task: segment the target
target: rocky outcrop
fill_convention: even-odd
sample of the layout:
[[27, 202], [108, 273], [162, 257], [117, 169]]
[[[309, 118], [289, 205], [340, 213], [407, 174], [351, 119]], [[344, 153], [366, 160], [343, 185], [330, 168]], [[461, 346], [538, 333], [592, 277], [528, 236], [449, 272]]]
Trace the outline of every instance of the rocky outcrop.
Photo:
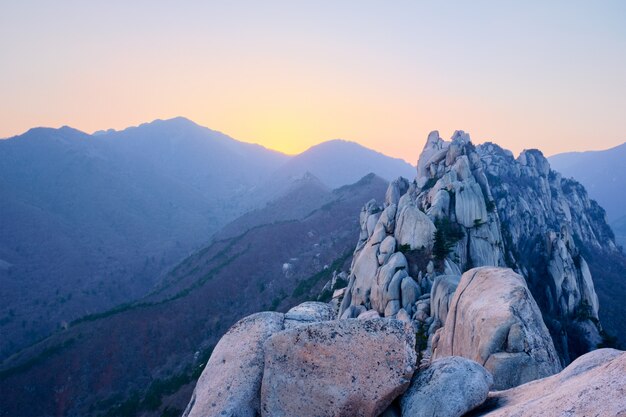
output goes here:
[[407, 388], [414, 371], [416, 358], [414, 348], [415, 339], [413, 332], [400, 321], [379, 318], [370, 320], [343, 320], [314, 324], [283, 331], [270, 337], [265, 344], [265, 366], [261, 394], [263, 416], [321, 416], [378, 416]]
[[600, 349], [582, 356], [573, 362], [559, 374], [525, 384], [509, 390], [492, 392], [484, 406], [473, 415], [495, 417], [530, 417], [537, 416], [550, 417], [573, 416], [626, 416], [626, 353], [612, 349]]
[[587, 263], [582, 254], [584, 248], [600, 248], [606, 252], [616, 251], [613, 234], [606, 223], [604, 211], [590, 199], [582, 186], [573, 180], [563, 179], [559, 173], [552, 171], [546, 158], [537, 150], [523, 151], [516, 160], [512, 154], [490, 142], [475, 148], [480, 157], [500, 221], [502, 233], [506, 248], [505, 258], [508, 265], [524, 275], [545, 317], [557, 348], [564, 363], [595, 347], [599, 339], [598, 311], [599, 307], [597, 297]]
[[243, 417], [255, 417], [261, 414], [260, 404], [261, 383], [264, 373], [265, 355], [264, 344], [269, 337], [286, 329], [295, 329], [319, 322], [326, 322], [335, 318], [335, 312], [329, 304], [317, 302], [306, 302], [292, 308], [285, 314], [273, 312], [256, 313], [243, 319], [232, 326], [215, 347], [207, 364], [197, 383], [191, 399], [183, 416], [188, 417], [200, 417], [221, 415]]
[[401, 308], [430, 336], [443, 323], [440, 316], [446, 309], [439, 298], [431, 314], [422, 306], [418, 312], [414, 294], [403, 296], [414, 286], [396, 288], [400, 276], [417, 284], [420, 294], [429, 293], [438, 275], [458, 275], [474, 267], [487, 266], [510, 267], [523, 277], [541, 310], [563, 364], [596, 346], [600, 340], [599, 305], [590, 271], [579, 245], [601, 247], [606, 250], [616, 250], [612, 235], [605, 221], [602, 209], [589, 199], [582, 186], [551, 171], [548, 162], [538, 150], [526, 150], [516, 160], [512, 154], [491, 143], [475, 147], [466, 132], [456, 131], [450, 141], [444, 141], [435, 130], [429, 135], [417, 165], [417, 176], [413, 182], [399, 178], [390, 185], [383, 206], [371, 200], [360, 213], [361, 235], [355, 251], [348, 284], [339, 314], [354, 306], [375, 310], [384, 317], [396, 317]]
[[[333, 307], [308, 302], [289, 311], [284, 318], [285, 330], [262, 336], [266, 342], [259, 348], [258, 336], [254, 343], [265, 359], [260, 371], [256, 353], [244, 393], [227, 400], [232, 383], [221, 377], [215, 379], [220, 384], [202, 399], [204, 413], [208, 403], [227, 414], [237, 406], [246, 413], [255, 412], [265, 416], [364, 416], [437, 415], [456, 416], [489, 413], [496, 415], [558, 415], [549, 405], [554, 400], [558, 410], [574, 410], [583, 414], [591, 409], [580, 398], [597, 405], [601, 400], [595, 392], [601, 384], [612, 385], [606, 397], [612, 399], [623, 393], [624, 380], [612, 368], [624, 368], [623, 357], [612, 351], [584, 357], [556, 376], [563, 365], [600, 343], [599, 302], [582, 248], [596, 245], [612, 251], [615, 247], [601, 211], [578, 184], [558, 176], [538, 150], [523, 151], [517, 159], [492, 143], [475, 147], [466, 133], [458, 130], [449, 142], [441, 139], [436, 131], [430, 134], [419, 161], [415, 181], [400, 178], [390, 183], [383, 205], [371, 200], [362, 209], [359, 220], [360, 232], [349, 274], [335, 274], [323, 289], [328, 293], [337, 288], [338, 276], [348, 285], [333, 297]], [[620, 414], [623, 401], [614, 400], [616, 405], [598, 405], [599, 410]], [[223, 369], [238, 384], [243, 383], [230, 366]], [[418, 364], [421, 370], [414, 376], [407, 392], [399, 400]], [[223, 372], [219, 362], [209, 363], [211, 372]], [[252, 355], [246, 347], [239, 366]], [[483, 404], [491, 385], [497, 391]], [[197, 387], [193, 402], [197, 404], [201, 393]], [[332, 320], [338, 302], [338, 320]], [[203, 379], [204, 390], [212, 388]], [[591, 381], [586, 387], [583, 374]]]
[[213, 351], [211, 357], [197, 383], [191, 399], [183, 415], [185, 417], [225, 416], [254, 417], [260, 415], [260, 392], [264, 366], [264, 353], [263, 344], [271, 335], [282, 330], [284, 318], [282, 313], [264, 312], [251, 315], [237, 322], [220, 340]]
[[476, 362], [460, 357], [447, 357], [432, 362], [429, 367], [416, 373], [412, 380], [409, 388], [400, 399], [402, 416], [419, 417], [443, 416], [450, 417], [459, 417], [483, 403], [487, 397], [493, 382], [492, 377], [488, 371]]
[[506, 389], [536, 379], [552, 375], [560, 370], [560, 362], [549, 333], [542, 319], [541, 314], [523, 278], [509, 269], [484, 267], [470, 270], [463, 275], [452, 299], [445, 325], [433, 342], [433, 359], [449, 356], [461, 356], [474, 360], [490, 371], [494, 378], [494, 389]]
[[402, 205], [398, 212], [395, 233], [396, 239], [399, 245], [408, 245], [410, 249], [432, 249], [435, 230], [435, 226], [428, 216], [415, 205], [411, 203], [407, 203]]
[[291, 309], [284, 315], [284, 325], [285, 329], [288, 329], [313, 323], [327, 321], [335, 319], [335, 312], [329, 304], [320, 302], [305, 302]]

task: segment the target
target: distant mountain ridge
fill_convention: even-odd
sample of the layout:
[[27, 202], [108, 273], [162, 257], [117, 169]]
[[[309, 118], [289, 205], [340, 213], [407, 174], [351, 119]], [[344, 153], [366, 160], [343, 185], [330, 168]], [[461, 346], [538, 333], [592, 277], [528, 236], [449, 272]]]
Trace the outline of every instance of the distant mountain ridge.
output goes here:
[[314, 174], [325, 184], [332, 188], [354, 183], [368, 173], [374, 173], [389, 181], [401, 176], [413, 176], [416, 169], [401, 159], [388, 157], [380, 153], [364, 147], [356, 143], [339, 139], [335, 139], [321, 143], [310, 148], [306, 151], [292, 158], [276, 171], [275, 175], [284, 176], [297, 176], [308, 171]]
[[567, 177], [572, 177], [584, 185], [591, 197], [599, 202], [606, 211], [608, 220], [616, 235], [616, 239], [621, 246], [626, 246], [626, 194], [619, 191], [626, 188], [626, 142], [610, 149], [598, 151], [574, 152], [561, 153], [548, 158], [553, 168]]
[[[222, 133], [200, 126], [184, 117], [159, 120], [118, 131], [110, 130], [91, 135], [66, 126], [59, 128], [34, 128], [21, 135], [0, 141], [0, 285], [3, 289], [0, 297], [0, 360], [70, 321], [140, 297], [150, 290], [168, 268], [211, 239], [212, 235], [224, 225], [251, 210], [258, 209], [288, 193], [306, 172], [340, 185], [348, 184], [373, 171], [390, 180], [404, 174], [412, 166], [351, 143], [349, 155], [339, 146], [327, 145], [327, 153], [310, 158], [306, 153], [293, 157], [256, 145], [238, 141]], [[372, 157], [376, 164], [367, 161], [346, 171], [333, 158], [347, 160], [358, 149], [365, 159]], [[292, 162], [298, 158], [309, 161], [302, 171]], [[369, 170], [375, 164], [382, 168]]]

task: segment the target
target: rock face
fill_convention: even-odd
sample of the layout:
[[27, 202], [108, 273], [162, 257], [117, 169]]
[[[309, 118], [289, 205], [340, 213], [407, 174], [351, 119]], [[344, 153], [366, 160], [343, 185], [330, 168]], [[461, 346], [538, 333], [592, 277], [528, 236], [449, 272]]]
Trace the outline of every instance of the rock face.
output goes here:
[[260, 413], [260, 392], [264, 366], [264, 354], [263, 345], [267, 338], [283, 329], [284, 316], [280, 313], [268, 312], [263, 312], [246, 317], [235, 324], [220, 340], [213, 351], [211, 357], [198, 381], [191, 399], [183, 415], [185, 417], [227, 416], [250, 417], [257, 417]]
[[[339, 314], [354, 306], [375, 310], [381, 315], [394, 318], [402, 307], [431, 337], [441, 318], [428, 315], [426, 310], [418, 311], [415, 302], [410, 307], [408, 291], [415, 289], [401, 285], [398, 293], [396, 273], [405, 274], [417, 284], [421, 294], [429, 293], [437, 275], [458, 275], [474, 267], [487, 266], [510, 267], [523, 277], [541, 310], [562, 363], [567, 364], [574, 358], [594, 348], [601, 339], [598, 317], [599, 304], [588, 265], [582, 254], [585, 247], [597, 247], [605, 251], [616, 251], [613, 235], [606, 223], [603, 210], [588, 197], [583, 187], [551, 170], [548, 162], [538, 150], [523, 151], [516, 160], [511, 153], [491, 143], [475, 147], [466, 132], [456, 131], [450, 141], [444, 141], [435, 130], [429, 135], [417, 165], [417, 176], [413, 182], [400, 178], [389, 185], [384, 204], [369, 201], [360, 214], [361, 235], [355, 251], [348, 284]], [[438, 315], [442, 306], [439, 301], [432, 310]]]
[[409, 388], [401, 398], [402, 416], [419, 417], [442, 416], [451, 417], [459, 417], [480, 405], [486, 400], [493, 382], [492, 377], [488, 371], [476, 362], [460, 357], [447, 357], [432, 362], [429, 367], [416, 373], [412, 380]]
[[531, 382], [509, 390], [491, 393], [486, 403], [475, 415], [494, 417], [527, 417], [536, 416], [549, 417], [572, 416], [626, 416], [626, 352], [610, 349], [600, 349], [582, 356], [573, 362], [559, 374], [543, 379]]
[[433, 237], [436, 229], [435, 226], [428, 216], [413, 204], [404, 204], [399, 211], [396, 222], [396, 228], [395, 235], [399, 245], [407, 245], [412, 249], [431, 249], [433, 244]]
[[415, 368], [414, 333], [399, 320], [380, 319], [366, 320], [343, 320], [314, 324], [280, 332], [269, 338], [265, 344], [265, 367], [261, 392], [263, 416], [321, 416], [378, 416], [407, 388]]
[[433, 345], [433, 359], [449, 356], [461, 356], [474, 360], [490, 371], [494, 378], [494, 389], [506, 389], [536, 379], [552, 375], [560, 371], [560, 362], [549, 333], [542, 319], [540, 311], [528, 289], [523, 278], [509, 269], [484, 267], [470, 270], [463, 275], [452, 299], [446, 321], [438, 339]]
[[184, 417], [226, 416], [255, 417], [261, 414], [260, 404], [261, 382], [263, 377], [265, 358], [264, 344], [270, 336], [286, 329], [294, 329], [314, 323], [335, 319], [335, 312], [329, 304], [317, 302], [305, 302], [289, 310], [286, 314], [271, 312], [258, 313], [244, 318], [231, 327], [215, 347], [208, 363], [198, 381], [190, 402], [185, 410]]
[[564, 363], [595, 347], [599, 339], [597, 322], [599, 305], [592, 278], [582, 253], [584, 248], [600, 248], [607, 253], [616, 251], [613, 234], [606, 223], [604, 210], [589, 198], [584, 188], [575, 181], [562, 178], [560, 174], [551, 170], [549, 164], [540, 151], [530, 150], [522, 152], [517, 159], [494, 144], [487, 143], [477, 148], [498, 214], [506, 249], [505, 257], [507, 264], [523, 274], [536, 300], [543, 312], [557, 348]]

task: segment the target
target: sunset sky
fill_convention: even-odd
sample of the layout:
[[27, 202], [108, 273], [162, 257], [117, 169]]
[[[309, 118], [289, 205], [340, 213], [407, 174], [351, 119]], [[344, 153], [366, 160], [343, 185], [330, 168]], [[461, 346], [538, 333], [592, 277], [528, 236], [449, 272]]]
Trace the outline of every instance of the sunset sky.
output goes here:
[[119, 129], [160, 118], [183, 116], [244, 141], [253, 142], [288, 153], [296, 153], [325, 140], [342, 137], [414, 163], [429, 131], [438, 129], [446, 139], [458, 128], [469, 132], [476, 143], [491, 140], [518, 152], [524, 148], [539, 148], [549, 155], [564, 151], [608, 148], [626, 141], [626, 1], [444, 1], [154, 1], [0, 1], [0, 137], [14, 136], [36, 126], [71, 126], [89, 132], [110, 128]]

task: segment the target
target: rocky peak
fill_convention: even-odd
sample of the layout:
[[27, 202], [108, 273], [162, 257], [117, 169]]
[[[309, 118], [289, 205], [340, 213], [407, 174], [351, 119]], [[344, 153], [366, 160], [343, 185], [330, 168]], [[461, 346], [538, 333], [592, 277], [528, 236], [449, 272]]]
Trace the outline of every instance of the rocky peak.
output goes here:
[[544, 157], [542, 152], [536, 149], [531, 149], [522, 151], [516, 161], [523, 167], [528, 169], [527, 175], [530, 175], [547, 177], [550, 171], [550, 166], [548, 160]]
[[[563, 363], [595, 347], [599, 340], [598, 301], [590, 271], [579, 245], [592, 245], [615, 251], [615, 245], [601, 208], [589, 198], [583, 187], [572, 180], [565, 180], [551, 169], [548, 161], [538, 149], [524, 150], [516, 159], [511, 152], [491, 142], [475, 147], [467, 133], [457, 130], [449, 141], [444, 141], [436, 130], [429, 134], [417, 166], [417, 176], [413, 182], [400, 177], [389, 185], [384, 204], [370, 201], [360, 214], [361, 236], [354, 254], [349, 283], [339, 313], [346, 318], [374, 309], [380, 316], [416, 318], [419, 298], [429, 293], [433, 282], [438, 275], [460, 276], [462, 272], [481, 266], [510, 267], [524, 277], [543, 314]], [[419, 314], [431, 337], [437, 326], [435, 320]], [[403, 287], [411, 292], [412, 299], [403, 295]], [[408, 283], [414, 282], [417, 292]]]

